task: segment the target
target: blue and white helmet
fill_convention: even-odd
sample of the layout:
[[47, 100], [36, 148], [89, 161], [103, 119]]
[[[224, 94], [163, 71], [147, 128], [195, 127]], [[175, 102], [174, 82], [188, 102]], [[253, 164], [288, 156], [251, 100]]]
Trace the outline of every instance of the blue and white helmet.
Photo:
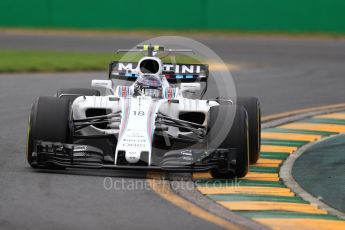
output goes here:
[[139, 77], [134, 84], [134, 96], [143, 96], [141, 95], [149, 96], [155, 98], [161, 98], [162, 96], [162, 91], [163, 85], [162, 81], [160, 77], [156, 75], [146, 74], [144, 74]]

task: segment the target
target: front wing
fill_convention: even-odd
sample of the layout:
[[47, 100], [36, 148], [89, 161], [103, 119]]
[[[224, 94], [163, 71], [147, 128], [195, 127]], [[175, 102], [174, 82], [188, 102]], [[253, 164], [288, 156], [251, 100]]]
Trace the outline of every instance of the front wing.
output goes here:
[[[53, 142], [36, 141], [34, 149], [33, 156], [36, 160], [34, 163], [38, 168], [48, 168], [52, 166], [56, 166], [70, 168], [99, 169], [140, 170], [191, 172], [206, 171], [219, 167], [226, 168], [229, 170], [233, 170], [236, 164], [236, 149], [215, 149], [211, 151], [199, 150], [188, 150], [191, 154], [187, 161], [185, 156], [183, 157], [184, 161], [179, 162], [175, 160], [171, 163], [163, 159], [161, 164], [155, 165], [134, 165], [129, 164], [125, 165], [115, 165], [113, 159], [107, 157], [102, 150], [92, 146], [86, 145], [68, 144]], [[174, 156], [179, 151], [175, 150]], [[182, 153], [186, 153], [184, 149]]]

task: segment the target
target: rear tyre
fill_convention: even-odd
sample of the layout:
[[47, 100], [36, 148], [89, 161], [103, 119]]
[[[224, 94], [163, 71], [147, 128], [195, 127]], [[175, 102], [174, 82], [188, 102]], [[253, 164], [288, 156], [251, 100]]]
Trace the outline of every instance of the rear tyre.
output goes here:
[[238, 97], [237, 100], [236, 104], [244, 107], [246, 110], [248, 114], [248, 118], [249, 140], [249, 158], [250, 164], [253, 164], [257, 162], [259, 158], [260, 154], [261, 132], [261, 117], [260, 104], [258, 98], [252, 97]]
[[82, 96], [100, 96], [100, 91], [95, 89], [81, 88], [67, 88], [63, 89], [57, 90], [56, 97], [61, 98], [59, 97], [67, 98], [71, 101], [74, 101], [77, 97]]
[[69, 120], [70, 112], [70, 104], [68, 100], [56, 98], [57, 97], [38, 97], [32, 105], [29, 121], [27, 132], [27, 147], [26, 151], [27, 161], [32, 168], [37, 168], [36, 159], [33, 155], [34, 147], [34, 142], [37, 140], [52, 142], [56, 142], [67, 143], [70, 141]]
[[[219, 167], [211, 170], [211, 175], [215, 178], [226, 178], [243, 177], [247, 174], [249, 166], [249, 157], [248, 134], [248, 123], [247, 112], [242, 106], [224, 105], [219, 106], [215, 106], [210, 108], [209, 115], [209, 121], [208, 144], [209, 148], [222, 148], [227, 149], [232, 148], [236, 149], [236, 165], [233, 172], [226, 168]], [[226, 131], [223, 137], [219, 136], [219, 131], [224, 129], [223, 126], [232, 127]], [[215, 138], [222, 138], [224, 139], [219, 145], [217, 142], [217, 146], [213, 146]]]

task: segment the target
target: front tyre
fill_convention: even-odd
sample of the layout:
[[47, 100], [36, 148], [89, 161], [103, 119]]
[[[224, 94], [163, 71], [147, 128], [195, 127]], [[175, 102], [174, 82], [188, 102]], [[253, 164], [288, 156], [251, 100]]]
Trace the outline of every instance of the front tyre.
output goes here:
[[[226, 178], [243, 177], [247, 174], [249, 166], [249, 154], [248, 131], [248, 123], [247, 112], [242, 106], [224, 105], [216, 106], [210, 108], [209, 115], [209, 123], [208, 142], [208, 146], [212, 148], [232, 149], [236, 149], [236, 164], [233, 171], [228, 170], [227, 168], [223, 168], [219, 167], [211, 170], [211, 175], [215, 178]], [[216, 146], [212, 146], [215, 138], [219, 138], [224, 139]], [[224, 133], [222, 132], [221, 137], [218, 132], [225, 129], [222, 127], [226, 127], [230, 128]]]
[[37, 163], [36, 158], [33, 154], [35, 141], [39, 140], [51, 142], [56, 142], [67, 143], [71, 140], [70, 135], [69, 127], [70, 105], [69, 101], [64, 99], [60, 99], [55, 97], [38, 97], [32, 105], [29, 121], [27, 132], [27, 142], [26, 155], [27, 161], [32, 168], [37, 168]]

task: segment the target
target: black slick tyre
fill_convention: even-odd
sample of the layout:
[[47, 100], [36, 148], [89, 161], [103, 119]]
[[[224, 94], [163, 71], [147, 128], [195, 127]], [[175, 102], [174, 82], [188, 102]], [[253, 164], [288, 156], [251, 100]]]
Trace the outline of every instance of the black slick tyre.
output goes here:
[[[220, 168], [215, 168], [211, 171], [211, 175], [215, 178], [226, 178], [243, 177], [247, 174], [249, 166], [249, 154], [248, 131], [248, 123], [247, 112], [242, 106], [224, 105], [219, 106], [215, 106], [210, 108], [209, 115], [209, 129], [207, 137], [208, 139], [208, 147], [212, 149], [218, 148], [227, 149], [236, 149], [236, 165], [233, 171], [229, 170]], [[216, 146], [212, 143], [215, 143], [215, 138], [220, 138], [224, 140], [217, 142]], [[222, 128], [224, 127], [229, 127], [226, 129]]]
[[35, 141], [42, 140], [40, 141], [55, 142], [68, 143], [70, 140], [69, 122], [70, 110], [70, 104], [68, 100], [56, 98], [57, 97], [38, 97], [32, 105], [29, 121], [27, 132], [27, 144], [26, 155], [27, 161], [33, 168], [37, 167], [35, 156], [33, 156], [34, 149], [34, 145]]

